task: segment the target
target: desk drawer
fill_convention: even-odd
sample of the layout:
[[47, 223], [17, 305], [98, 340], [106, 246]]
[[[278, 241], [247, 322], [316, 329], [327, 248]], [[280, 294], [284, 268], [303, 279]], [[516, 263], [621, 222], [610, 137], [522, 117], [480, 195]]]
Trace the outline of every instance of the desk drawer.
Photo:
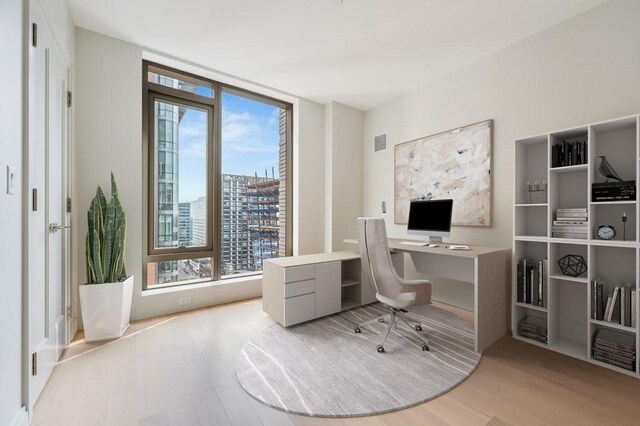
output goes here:
[[313, 319], [315, 318], [315, 293], [312, 293], [290, 298], [284, 300], [284, 325], [285, 327]]
[[315, 292], [316, 282], [315, 278], [310, 280], [300, 281], [292, 283], [286, 283], [284, 286], [284, 297], [287, 298], [293, 297]]
[[303, 266], [285, 268], [284, 275], [284, 282], [287, 283], [315, 279], [315, 265], [307, 265]]

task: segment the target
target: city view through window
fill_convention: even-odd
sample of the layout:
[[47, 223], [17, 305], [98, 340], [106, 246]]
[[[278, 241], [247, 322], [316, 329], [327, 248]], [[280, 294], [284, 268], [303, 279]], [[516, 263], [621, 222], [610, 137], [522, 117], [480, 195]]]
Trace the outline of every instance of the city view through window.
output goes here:
[[[213, 243], [220, 245], [221, 253], [218, 266], [214, 258], [198, 258], [150, 262], [147, 267], [147, 287], [178, 284], [191, 281], [208, 280], [215, 276], [214, 268], [219, 266], [221, 278], [257, 273], [262, 270], [262, 260], [278, 256], [281, 239], [280, 230], [280, 152], [285, 138], [287, 114], [285, 110], [273, 105], [223, 91], [220, 95], [222, 108], [221, 139], [221, 171], [215, 170], [215, 164], [207, 164], [207, 155], [209, 124], [208, 110], [185, 104], [156, 99], [154, 103], [154, 156], [155, 160], [154, 205], [155, 234], [154, 243], [156, 248], [206, 247], [208, 234], [213, 239], [214, 231], [207, 228], [207, 209], [214, 204], [207, 197], [207, 167], [214, 167], [214, 173], [220, 173], [219, 191], [221, 210], [213, 215], [219, 215], [220, 240]], [[173, 87], [210, 97], [211, 89], [158, 75], [156, 81], [164, 86]]]

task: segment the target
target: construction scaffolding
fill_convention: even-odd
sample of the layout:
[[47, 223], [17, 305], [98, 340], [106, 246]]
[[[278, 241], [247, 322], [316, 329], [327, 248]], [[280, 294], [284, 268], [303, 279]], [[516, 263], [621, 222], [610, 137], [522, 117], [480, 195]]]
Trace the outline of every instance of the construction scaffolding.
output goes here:
[[258, 179], [257, 174], [255, 182], [246, 184], [246, 190], [248, 214], [248, 226], [250, 235], [251, 249], [251, 261], [255, 270], [262, 270], [263, 259], [275, 258], [279, 256], [279, 203], [280, 181], [274, 177], [274, 172], [272, 169], [272, 178], [269, 179], [265, 169], [265, 178]]

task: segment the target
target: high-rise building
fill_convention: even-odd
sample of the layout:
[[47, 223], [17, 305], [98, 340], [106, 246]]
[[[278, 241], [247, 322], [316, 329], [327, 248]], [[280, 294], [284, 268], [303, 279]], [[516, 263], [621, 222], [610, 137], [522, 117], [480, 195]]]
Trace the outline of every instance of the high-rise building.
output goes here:
[[248, 183], [255, 182], [256, 178], [251, 176], [222, 174], [222, 245], [221, 262], [223, 275], [253, 271], [250, 255], [247, 205], [246, 187]]
[[202, 197], [190, 202], [191, 237], [191, 245], [196, 246], [205, 246], [207, 241], [206, 234], [207, 231], [206, 226], [206, 197]]
[[179, 245], [182, 247], [186, 247], [192, 245], [192, 236], [191, 213], [191, 203], [187, 202], [180, 202], [179, 205], [178, 228], [178, 235]]
[[[178, 227], [179, 223], [178, 193], [179, 187], [178, 172], [179, 132], [179, 123], [184, 113], [184, 109], [168, 103], [158, 102], [155, 107], [156, 131], [157, 184], [156, 191], [157, 237], [156, 244], [158, 248], [167, 247], [177, 247], [179, 243]], [[156, 278], [159, 283], [178, 281], [178, 266], [176, 261], [158, 262]], [[165, 85], [178, 84], [175, 80], [164, 77], [158, 75], [159, 83]]]
[[251, 245], [251, 259], [253, 266], [253, 270], [262, 270], [262, 263], [264, 259], [274, 258], [279, 256], [279, 238], [280, 234], [279, 219], [279, 193], [280, 179], [260, 179], [247, 185], [246, 193], [247, 197], [248, 222], [249, 226]]

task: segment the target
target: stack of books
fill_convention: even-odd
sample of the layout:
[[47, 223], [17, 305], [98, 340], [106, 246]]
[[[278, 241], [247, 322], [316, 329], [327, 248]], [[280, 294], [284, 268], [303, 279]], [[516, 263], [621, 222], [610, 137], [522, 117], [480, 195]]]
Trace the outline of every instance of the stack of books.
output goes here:
[[546, 319], [538, 317], [532, 316], [528, 316], [520, 322], [519, 327], [519, 335], [545, 344], [547, 343], [547, 328]]
[[547, 279], [547, 259], [532, 260], [526, 259], [519, 259], [517, 267], [517, 302], [527, 304], [531, 304], [537, 306], [546, 306]]
[[614, 181], [616, 182], [592, 183], [592, 202], [602, 202], [636, 200], [636, 181]]
[[600, 329], [595, 336], [592, 352], [593, 359], [631, 371], [635, 371], [636, 349], [635, 336], [628, 334], [612, 330]]
[[559, 238], [587, 239], [588, 235], [588, 217], [587, 208], [571, 208], [567, 209], [556, 209], [556, 218], [553, 222], [552, 227], [552, 237]]
[[592, 318], [597, 320], [610, 322], [629, 327], [635, 328], [637, 323], [636, 314], [637, 294], [634, 283], [628, 283], [618, 286], [614, 286], [605, 303], [604, 292], [604, 282], [598, 279], [593, 282], [592, 291]]
[[559, 144], [554, 145], [552, 148], [552, 167], [561, 167], [586, 164], [588, 159], [587, 150], [587, 140], [569, 142], [563, 141]]

